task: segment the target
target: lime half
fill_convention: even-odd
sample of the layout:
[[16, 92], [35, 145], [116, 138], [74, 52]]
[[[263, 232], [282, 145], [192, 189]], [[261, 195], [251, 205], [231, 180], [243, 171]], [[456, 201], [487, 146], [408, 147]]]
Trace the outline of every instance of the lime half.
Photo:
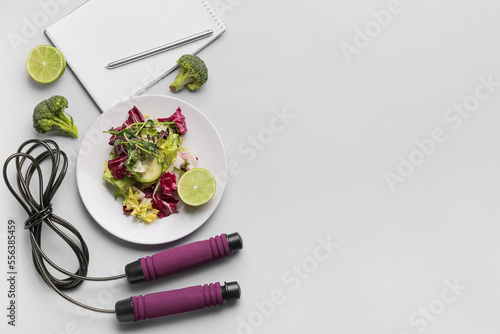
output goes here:
[[38, 45], [31, 50], [28, 55], [26, 64], [29, 75], [36, 81], [42, 83], [49, 83], [53, 82], [62, 76], [66, 68], [66, 62], [62, 53], [54, 47], [47, 45]]
[[208, 171], [202, 168], [193, 168], [183, 174], [178, 183], [178, 194], [181, 200], [186, 204], [192, 206], [199, 206], [206, 203], [214, 196], [216, 189], [216, 182], [214, 176]]

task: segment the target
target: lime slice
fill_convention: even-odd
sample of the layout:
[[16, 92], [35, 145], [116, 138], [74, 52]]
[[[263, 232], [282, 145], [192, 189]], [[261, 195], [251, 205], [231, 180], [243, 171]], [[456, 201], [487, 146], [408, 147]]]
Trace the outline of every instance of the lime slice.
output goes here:
[[38, 45], [31, 50], [28, 55], [26, 64], [29, 75], [36, 81], [42, 83], [49, 83], [53, 82], [62, 76], [66, 68], [66, 62], [62, 53], [54, 47], [47, 45]]
[[192, 206], [199, 206], [206, 203], [214, 196], [216, 189], [216, 181], [212, 174], [208, 171], [202, 168], [193, 168], [183, 174], [178, 183], [178, 189], [177, 189], [180, 199], [186, 204]]

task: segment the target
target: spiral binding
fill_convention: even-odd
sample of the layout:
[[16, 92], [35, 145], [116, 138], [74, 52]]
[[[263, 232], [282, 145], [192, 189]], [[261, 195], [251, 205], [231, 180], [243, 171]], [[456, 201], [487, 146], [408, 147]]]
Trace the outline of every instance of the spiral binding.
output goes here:
[[210, 1], [206, 0], [202, 0], [201, 2], [203, 6], [207, 9], [208, 12], [212, 17], [215, 21], [217, 25], [224, 29], [226, 28], [226, 26], [222, 17], [218, 11], [215, 8]]

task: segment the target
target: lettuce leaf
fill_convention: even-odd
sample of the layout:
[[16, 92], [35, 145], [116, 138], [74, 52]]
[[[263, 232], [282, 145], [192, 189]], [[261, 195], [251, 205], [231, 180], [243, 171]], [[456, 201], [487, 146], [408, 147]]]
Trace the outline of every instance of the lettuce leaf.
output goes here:
[[115, 198], [120, 197], [125, 197], [127, 192], [127, 188], [132, 185], [134, 182], [133, 178], [128, 177], [124, 177], [120, 179], [115, 179], [111, 171], [108, 166], [108, 161], [106, 161], [104, 170], [103, 179], [119, 188], [114, 192]]
[[179, 135], [171, 131], [167, 137], [160, 140], [157, 147], [158, 147], [159, 153], [163, 160], [164, 171], [166, 171], [170, 165], [172, 165], [177, 156], [177, 152], [180, 144], [180, 140]]
[[147, 222], [151, 222], [157, 219], [159, 210], [153, 208], [153, 202], [152, 198], [148, 198], [142, 191], [137, 188], [132, 186], [128, 188], [128, 193], [124, 201], [123, 200], [124, 211], [131, 215], [141, 219]]

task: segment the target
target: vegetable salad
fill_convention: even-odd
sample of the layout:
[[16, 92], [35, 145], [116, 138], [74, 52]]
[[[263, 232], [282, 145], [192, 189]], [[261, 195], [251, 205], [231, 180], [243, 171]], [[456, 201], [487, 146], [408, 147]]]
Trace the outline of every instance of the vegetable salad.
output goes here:
[[111, 134], [109, 144], [113, 147], [110, 153], [110, 158], [105, 163], [103, 178], [116, 187], [115, 198], [123, 198], [123, 211], [145, 222], [150, 222], [177, 212], [178, 199], [176, 195], [177, 182], [184, 172], [196, 166], [197, 158], [181, 146], [183, 134], [187, 131], [185, 119], [180, 107], [170, 117], [154, 119], [147, 118], [135, 106], [128, 113], [130, 117], [120, 126], [104, 132]]

